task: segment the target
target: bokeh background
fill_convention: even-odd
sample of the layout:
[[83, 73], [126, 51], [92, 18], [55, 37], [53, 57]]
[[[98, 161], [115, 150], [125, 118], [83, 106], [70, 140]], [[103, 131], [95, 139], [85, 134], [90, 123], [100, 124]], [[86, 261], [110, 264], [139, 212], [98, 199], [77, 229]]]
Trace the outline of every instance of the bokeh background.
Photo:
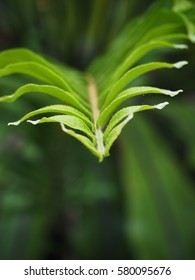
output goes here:
[[[30, 94], [13, 104], [0, 104], [0, 259], [194, 259], [195, 255], [195, 81], [194, 77], [195, 61], [195, 46], [190, 44], [188, 50], [168, 53], [156, 52], [155, 57], [163, 57], [168, 61], [188, 60], [190, 65], [178, 71], [158, 71], [142, 78], [142, 84], [148, 83], [175, 90], [182, 88], [185, 92], [170, 101], [170, 105], [160, 112], [139, 113], [124, 130], [120, 138], [112, 148], [111, 155], [101, 164], [78, 142], [65, 134], [55, 125], [43, 125], [35, 128], [28, 124], [23, 124], [18, 127], [8, 127], [7, 122], [16, 120], [27, 112], [53, 102], [49, 98]], [[65, 0], [0, 0], [0, 50], [16, 47], [26, 47], [37, 52], [60, 60], [79, 69], [84, 69], [94, 57], [105, 50], [107, 46], [120, 32], [125, 24], [132, 18], [144, 12], [155, 1], [137, 0], [130, 1], [98, 0], [91, 1]], [[22, 81], [20, 76], [12, 76], [0, 80], [0, 96], [12, 92]], [[147, 97], [148, 103], [154, 101], [153, 97]]]

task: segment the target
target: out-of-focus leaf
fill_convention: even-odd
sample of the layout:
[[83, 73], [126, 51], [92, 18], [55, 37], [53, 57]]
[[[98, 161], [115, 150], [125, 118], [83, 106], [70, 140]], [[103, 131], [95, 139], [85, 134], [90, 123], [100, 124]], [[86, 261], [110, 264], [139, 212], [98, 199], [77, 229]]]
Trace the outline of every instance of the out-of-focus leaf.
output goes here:
[[191, 9], [193, 5], [191, 1], [185, 0], [174, 0], [174, 10], [178, 12], [184, 12], [188, 10], [189, 9]]
[[[195, 7], [194, 3], [192, 1], [182, 0], [181, 1], [175, 0], [175, 3], [173, 9], [176, 13], [181, 19], [184, 23], [186, 27], [188, 34], [189, 37], [192, 42], [195, 42], [195, 18], [194, 20]], [[192, 15], [192, 16], [190, 15], [191, 13]]]
[[126, 208], [128, 219], [126, 226], [127, 234], [130, 244], [137, 250], [137, 258], [146, 259], [184, 259], [193, 258], [194, 253], [191, 245], [193, 241], [195, 233], [195, 227], [192, 221], [195, 213], [193, 182], [190, 179], [185, 173], [184, 169], [177, 159], [166, 141], [162, 139], [149, 123], [143, 118], [137, 117], [122, 138], [122, 157], [124, 169], [121, 169], [126, 194]]
[[194, 130], [195, 124], [195, 108], [193, 103], [186, 102], [182, 101], [183, 102], [176, 102], [171, 105], [172, 109], [167, 109], [162, 115], [171, 125], [172, 129], [172, 133], [174, 137], [183, 143], [184, 147], [183, 148], [185, 155], [184, 155], [186, 162], [186, 169], [187, 167], [187, 163], [192, 170], [194, 170], [195, 166], [195, 129]]
[[51, 84], [55, 86], [58, 86], [66, 90], [72, 91], [70, 87], [65, 80], [53, 71], [50, 69], [41, 64], [34, 62], [19, 62], [17, 63], [11, 63], [9, 64], [5, 67], [0, 70], [0, 77], [2, 77], [17, 73], [17, 74], [21, 74], [30, 76], [46, 83]]

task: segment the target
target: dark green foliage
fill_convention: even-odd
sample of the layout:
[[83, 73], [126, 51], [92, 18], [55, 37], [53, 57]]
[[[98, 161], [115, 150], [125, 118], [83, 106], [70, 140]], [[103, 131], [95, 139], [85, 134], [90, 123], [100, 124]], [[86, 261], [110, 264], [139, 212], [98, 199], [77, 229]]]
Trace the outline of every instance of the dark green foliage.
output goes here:
[[[81, 8], [77, 1], [69, 1], [31, 0], [22, 5], [20, 0], [10, 1], [1, 2], [0, 30], [3, 49], [20, 47], [20, 49], [2, 52], [0, 56], [1, 77], [0, 83], [1, 101], [13, 101], [27, 92], [34, 92], [12, 104], [0, 104], [1, 117], [0, 132], [0, 179], [1, 201], [0, 240], [0, 258], [14, 259], [53, 258], [62, 259], [77, 258], [123, 259], [127, 258], [170, 259], [185, 259], [194, 258], [193, 248], [195, 231], [192, 221], [195, 213], [194, 204], [194, 125], [193, 121], [195, 112], [189, 100], [193, 99], [194, 84], [187, 78], [192, 76], [194, 51], [193, 46], [187, 51], [178, 52], [177, 48], [184, 48], [189, 39], [194, 42], [193, 7], [190, 1], [160, 1], [148, 12], [127, 24], [139, 11], [141, 1], [93, 1], [84, 1]], [[142, 97], [143, 93], [163, 93], [173, 96], [178, 88], [183, 88], [184, 92], [174, 99], [168, 108], [159, 112], [142, 112], [129, 123], [111, 150], [111, 156], [100, 165], [86, 149], [71, 137], [63, 135], [56, 125], [43, 125], [36, 128], [24, 124], [19, 127], [6, 127], [5, 123], [24, 115], [20, 122], [42, 113], [47, 113], [40, 122], [60, 122], [64, 131], [78, 139], [102, 160], [120, 133], [125, 124], [131, 120], [135, 112], [153, 108], [162, 109], [167, 103], [159, 95]], [[100, 115], [96, 120], [86, 89], [88, 85], [94, 85], [94, 78], [99, 98]], [[101, 127], [103, 143], [105, 147], [104, 152], [98, 150], [96, 129]], [[190, 65], [180, 70], [172, 70], [150, 71], [162, 68], [179, 68], [185, 64], [184, 60], [188, 60]], [[44, 59], [25, 48], [44, 54]], [[60, 59], [60, 63], [49, 57]], [[135, 95], [131, 102], [126, 100]], [[19, 72], [29, 77], [15, 74]], [[147, 77], [141, 74], [150, 72]], [[64, 64], [74, 66], [75, 70]], [[39, 121], [30, 121], [35, 125]], [[38, 96], [37, 92], [45, 93]], [[169, 88], [174, 91], [163, 90]], [[152, 87], [146, 87], [149, 83]]]

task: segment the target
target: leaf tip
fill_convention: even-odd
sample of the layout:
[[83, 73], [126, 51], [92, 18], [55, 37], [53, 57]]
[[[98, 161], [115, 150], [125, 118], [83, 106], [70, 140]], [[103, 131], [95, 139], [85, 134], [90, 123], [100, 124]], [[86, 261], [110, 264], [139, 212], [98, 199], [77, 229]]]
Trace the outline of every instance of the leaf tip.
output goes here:
[[9, 121], [8, 126], [13, 126], [11, 125], [15, 126], [18, 126], [20, 123], [20, 121], [15, 121], [17, 122], [10, 122]]
[[195, 33], [190, 33], [189, 36], [190, 41], [193, 43], [195, 43]]
[[173, 91], [168, 90], [167, 89], [166, 94], [172, 97], [176, 96], [177, 95], [182, 92], [184, 91], [180, 89], [181, 90]]
[[174, 44], [174, 47], [178, 49], [188, 49], [188, 46], [185, 44]]
[[170, 103], [168, 102], [164, 102], [162, 103], [161, 103], [157, 105], [155, 105], [155, 108], [161, 110], [162, 109]]
[[102, 163], [104, 158], [102, 155], [99, 157], [99, 163]]
[[39, 120], [34, 120], [36, 121], [31, 120], [27, 120], [27, 122], [32, 124], [35, 125], [39, 123], [41, 121]]
[[179, 69], [188, 64], [188, 62], [186, 61], [180, 61], [176, 63], [174, 63], [174, 67], [178, 69]]

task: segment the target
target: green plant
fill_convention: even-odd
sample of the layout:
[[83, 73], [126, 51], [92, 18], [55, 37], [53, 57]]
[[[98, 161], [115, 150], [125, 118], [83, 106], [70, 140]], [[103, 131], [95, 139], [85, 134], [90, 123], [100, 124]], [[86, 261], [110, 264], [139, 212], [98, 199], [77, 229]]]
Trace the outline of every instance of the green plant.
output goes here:
[[[155, 108], [160, 109], [164, 108], [169, 102], [165, 102], [155, 105], [135, 105], [127, 106], [123, 103], [133, 97], [153, 93], [174, 96], [182, 90], [174, 91], [148, 86], [132, 86], [131, 83], [145, 73], [158, 69], [165, 68], [180, 68], [186, 64], [186, 60], [174, 63], [156, 62], [149, 62], [136, 65], [140, 60], [152, 51], [160, 49], [185, 49], [187, 46], [180, 43], [181, 40], [188, 39], [195, 41], [194, 27], [184, 13], [193, 8], [189, 1], [176, 1], [172, 9], [161, 9], [161, 4], [155, 5], [149, 12], [130, 23], [118, 37], [110, 45], [105, 54], [97, 58], [82, 72], [56, 62], [51, 62], [29, 50], [25, 49], [14, 49], [5, 51], [0, 54], [0, 76], [2, 77], [14, 74], [20, 74], [29, 76], [37, 81], [34, 83], [26, 83], [19, 87], [13, 94], [1, 97], [0, 102], [12, 102], [28, 92], [43, 93], [57, 98], [60, 104], [50, 105], [31, 112], [22, 117], [19, 121], [8, 123], [11, 125], [17, 125], [26, 120], [34, 125], [49, 122], [59, 123], [64, 132], [74, 137], [81, 142], [95, 155], [102, 161], [104, 157], [109, 155], [110, 149], [115, 140], [117, 139], [123, 128], [133, 117], [134, 113]], [[37, 120], [30, 120], [28, 119], [40, 114], [49, 114], [53, 116], [47, 116]]]
[[[0, 132], [0, 259], [114, 259], [194, 259], [194, 244], [195, 228], [193, 223], [195, 211], [194, 197], [195, 141], [194, 77], [195, 57], [195, 46], [189, 43], [189, 48], [182, 51], [170, 48], [157, 49], [150, 52], [137, 63], [141, 64], [153, 61], [166, 61], [173, 62], [185, 59], [189, 61], [190, 65], [180, 70], [159, 70], [142, 76], [125, 87], [150, 84], [154, 86], [171, 89], [183, 88], [185, 92], [172, 100], [165, 110], [152, 110], [140, 114], [127, 126], [113, 147], [110, 156], [101, 164], [76, 141], [70, 137], [63, 137], [58, 125], [44, 125], [33, 129], [27, 124], [17, 127], [5, 126], [6, 123], [40, 107], [59, 104], [58, 99], [34, 92], [23, 97], [13, 104], [0, 104], [1, 117]], [[108, 0], [83, 1], [73, 0], [2, 0], [0, 4], [0, 49], [17, 48], [28, 48], [47, 57], [54, 57], [78, 69], [84, 69], [85, 73], [89, 73], [87, 65], [102, 52], [109, 49], [108, 43], [112, 45], [117, 34], [121, 34], [121, 30], [128, 20], [143, 12], [153, 2], [161, 2], [152, 0], [122, 0], [118, 1]], [[172, 0], [162, 0], [162, 4], [156, 5], [156, 12], [164, 15], [162, 21], [178, 23], [185, 36], [181, 39], [174, 39], [169, 42], [183, 44], [188, 36], [193, 40], [193, 31], [194, 11], [189, 1], [174, 1], [176, 15], [170, 11]], [[0, 78], [0, 95], [8, 94], [26, 83], [45, 84], [35, 78], [17, 74]], [[164, 96], [151, 94], [146, 97], [140, 95], [125, 102], [122, 106], [145, 104], [144, 99], [149, 104], [157, 104], [164, 101]], [[123, 48], [118, 41], [113, 55], [108, 58], [110, 66], [116, 58], [120, 63], [118, 47]], [[131, 35], [127, 31], [123, 42], [128, 50]], [[150, 20], [156, 25], [162, 20], [158, 16]], [[137, 35], [140, 40], [145, 33], [140, 31]], [[147, 27], [140, 23], [140, 30]]]

